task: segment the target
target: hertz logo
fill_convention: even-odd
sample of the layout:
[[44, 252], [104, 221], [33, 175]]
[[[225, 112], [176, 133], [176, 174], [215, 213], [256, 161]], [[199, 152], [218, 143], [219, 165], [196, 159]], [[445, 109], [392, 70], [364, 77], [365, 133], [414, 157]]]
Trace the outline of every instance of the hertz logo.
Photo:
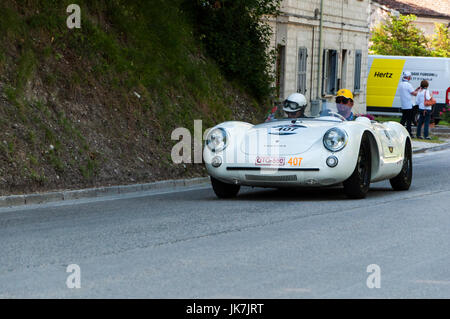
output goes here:
[[385, 72], [386, 73], [379, 72], [375, 72], [374, 77], [383, 78], [388, 78], [392, 79], [393, 73]]
[[405, 59], [393, 59], [375, 58], [372, 63], [367, 81], [367, 95], [366, 100], [367, 106], [386, 107], [392, 107], [396, 95], [398, 84], [401, 78], [405, 63]]

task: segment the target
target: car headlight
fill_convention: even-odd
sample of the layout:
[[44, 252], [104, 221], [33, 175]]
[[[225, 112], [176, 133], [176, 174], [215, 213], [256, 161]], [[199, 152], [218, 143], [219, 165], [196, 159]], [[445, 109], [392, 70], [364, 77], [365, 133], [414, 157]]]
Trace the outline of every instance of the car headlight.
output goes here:
[[341, 150], [346, 146], [348, 141], [348, 137], [346, 132], [338, 128], [332, 128], [326, 132], [323, 138], [323, 143], [326, 149], [327, 149], [332, 152], [337, 152]]
[[223, 150], [227, 147], [228, 143], [228, 136], [226, 131], [222, 128], [216, 128], [211, 131], [208, 135], [206, 140], [206, 144], [209, 149], [213, 152], [219, 152]]

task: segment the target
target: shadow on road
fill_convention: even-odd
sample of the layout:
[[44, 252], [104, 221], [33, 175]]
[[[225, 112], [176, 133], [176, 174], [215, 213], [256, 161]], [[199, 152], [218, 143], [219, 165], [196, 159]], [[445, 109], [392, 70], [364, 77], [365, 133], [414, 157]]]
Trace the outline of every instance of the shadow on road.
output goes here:
[[[247, 188], [243, 188], [244, 193], [241, 191], [236, 198], [226, 200], [222, 199], [218, 199], [215, 195], [204, 199], [208, 200], [229, 201], [270, 201], [274, 202], [281, 201], [279, 202], [316, 201], [336, 201], [347, 200], [358, 201], [347, 198], [342, 187], [338, 186], [333, 187], [323, 188], [291, 188], [275, 189], [253, 188], [255, 189]], [[386, 187], [375, 187], [370, 189], [366, 199], [386, 196], [386, 193], [393, 193], [393, 189]]]
[[235, 198], [231, 200], [235, 201], [276, 201], [285, 202], [308, 201], [320, 201], [341, 200], [345, 200], [346, 197], [341, 187], [333, 187], [331, 188], [279, 188], [281, 189], [243, 188], [244, 192], [242, 192]]

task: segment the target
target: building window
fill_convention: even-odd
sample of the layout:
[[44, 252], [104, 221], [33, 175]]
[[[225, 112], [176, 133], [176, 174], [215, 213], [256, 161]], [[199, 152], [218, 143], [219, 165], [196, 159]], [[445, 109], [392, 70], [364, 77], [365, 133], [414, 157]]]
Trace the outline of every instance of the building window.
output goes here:
[[360, 92], [361, 88], [361, 72], [362, 56], [362, 52], [361, 50], [357, 50], [355, 54], [355, 69], [354, 88], [354, 92]]
[[298, 79], [297, 92], [299, 93], [306, 94], [307, 88], [306, 90], [307, 78], [307, 49], [305, 48], [299, 48], [298, 61]]
[[337, 83], [338, 61], [338, 52], [335, 50], [324, 49], [323, 61], [322, 84], [322, 95], [334, 95], [337, 91]]

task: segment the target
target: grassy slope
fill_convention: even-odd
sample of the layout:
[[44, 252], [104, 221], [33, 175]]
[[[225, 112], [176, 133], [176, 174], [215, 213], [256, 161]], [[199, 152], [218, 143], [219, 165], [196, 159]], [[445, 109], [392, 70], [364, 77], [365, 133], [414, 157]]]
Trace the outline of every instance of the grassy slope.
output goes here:
[[170, 158], [170, 151], [175, 142], [170, 140], [172, 130], [179, 126], [192, 129], [194, 119], [203, 119], [205, 129], [221, 121], [234, 119], [254, 122], [261, 118], [262, 109], [236, 85], [225, 80], [214, 63], [204, 56], [177, 1], [121, 1], [117, 0], [77, 1], [82, 10], [82, 29], [69, 30], [66, 26], [66, 6], [73, 1], [45, 0], [3, 0], [0, 6], [0, 195], [32, 191], [149, 181], [167, 178], [184, 178], [204, 173], [201, 165], [174, 165]]

